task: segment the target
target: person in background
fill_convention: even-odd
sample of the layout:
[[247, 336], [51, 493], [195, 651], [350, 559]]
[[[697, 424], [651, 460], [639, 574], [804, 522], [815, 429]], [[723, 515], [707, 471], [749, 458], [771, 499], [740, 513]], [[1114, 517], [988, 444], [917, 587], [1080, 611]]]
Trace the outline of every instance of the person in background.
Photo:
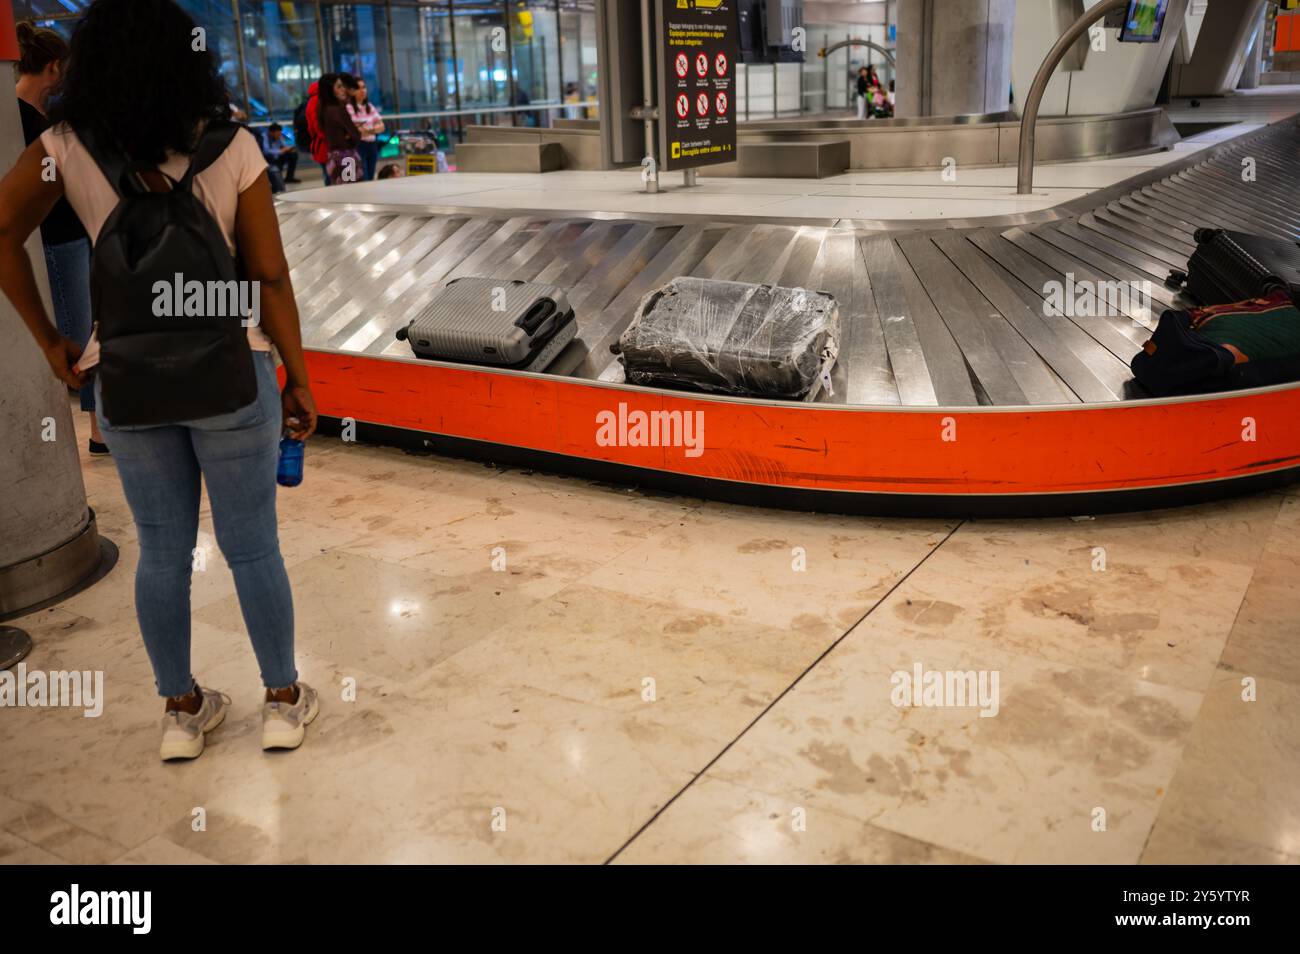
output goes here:
[[374, 179], [380, 151], [377, 135], [384, 133], [385, 126], [378, 109], [369, 101], [366, 83], [363, 78], [355, 77], [356, 86], [347, 105], [348, 113], [361, 134], [361, 140], [357, 147], [362, 163], [363, 181], [370, 181]]
[[856, 82], [856, 92], [855, 96], [857, 119], [866, 120], [869, 100], [871, 92], [870, 75], [866, 66], [860, 68]]
[[386, 165], [378, 171], [377, 179], [382, 180], [403, 177], [404, 173], [400, 163], [391, 163]]
[[[55, 317], [60, 332], [81, 348], [85, 347], [92, 334], [90, 286], [91, 242], [75, 213], [66, 200], [60, 199], [41, 224], [41, 234]], [[47, 114], [50, 97], [61, 81], [63, 68], [68, 55], [68, 46], [59, 34], [24, 22], [16, 25], [20, 53], [16, 88], [25, 143], [30, 146], [49, 125]], [[109, 454], [96, 418], [93, 384], [87, 383], [79, 388], [80, 408], [89, 413], [91, 428], [88, 449], [93, 457]]]
[[[206, 487], [216, 538], [233, 575], [243, 619], [256, 654], [265, 690], [262, 712], [262, 748], [297, 748], [320, 708], [316, 692], [297, 678], [292, 592], [278, 542], [276, 508], [278, 447], [282, 428], [301, 441], [315, 430], [316, 412], [308, 381], [296, 305], [263, 158], [253, 135], [240, 128], [217, 159], [194, 178], [193, 194], [207, 209], [247, 280], [259, 288], [260, 321], [246, 329], [257, 381], [256, 399], [237, 411], [171, 424], [114, 427], [99, 401], [100, 428], [112, 452], [139, 538], [134, 606], [159, 693], [165, 700], [160, 756], [165, 760], [198, 757], [206, 735], [224, 721], [230, 697], [198, 684], [191, 671], [191, 580], [202, 490]], [[75, 31], [53, 125], [28, 147], [0, 182], [0, 290], [13, 305], [59, 380], [80, 387], [99, 350], [94, 336], [84, 351], [50, 324], [24, 243], [60, 199], [65, 197], [89, 234], [97, 236], [120, 200], [75, 130], [90, 130], [113, 141], [153, 192], [183, 178], [206, 124], [228, 118], [225, 86], [211, 52], [191, 48], [195, 22], [172, 0], [93, 0]], [[285, 385], [280, 391], [272, 345], [284, 363]], [[57, 176], [44, 175], [50, 159]], [[95, 378], [101, 399], [105, 379]]]
[[[307, 152], [315, 160], [316, 141], [318, 136], [317, 121], [319, 111], [317, 97], [319, 87], [318, 82], [312, 82], [308, 88], [306, 96], [295, 110], [293, 120], [295, 141], [299, 150]], [[330, 183], [322, 164], [322, 175], [326, 186]]]
[[330, 185], [359, 181], [361, 173], [361, 160], [358, 149], [362, 134], [353, 121], [347, 107], [351, 99], [350, 78], [343, 74], [328, 74], [322, 80], [318, 95], [318, 126], [324, 145], [326, 175]]
[[570, 119], [576, 119], [581, 118], [582, 110], [580, 105], [581, 101], [581, 96], [577, 82], [572, 81], [566, 84], [564, 99], [565, 104], [564, 113], [565, 118]]
[[261, 151], [268, 164], [268, 172], [271, 180], [273, 194], [286, 191], [286, 183], [296, 184], [300, 181], [295, 176], [298, 158], [297, 147], [288, 144], [284, 138], [282, 127], [276, 122], [260, 131]]

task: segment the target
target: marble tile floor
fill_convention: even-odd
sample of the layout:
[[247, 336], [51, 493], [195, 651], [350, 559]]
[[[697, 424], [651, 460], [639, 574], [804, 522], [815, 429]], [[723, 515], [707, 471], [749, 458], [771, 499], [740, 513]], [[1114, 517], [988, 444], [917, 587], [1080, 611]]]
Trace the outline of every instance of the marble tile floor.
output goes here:
[[[37, 640], [28, 668], [104, 671], [106, 704], [98, 719], [69, 708], [0, 710], [0, 861], [8, 863], [457, 862], [1300, 863], [1300, 487], [1177, 511], [1073, 520], [931, 521], [854, 518], [742, 508], [327, 439], [312, 440], [304, 485], [281, 493], [280, 532], [297, 605], [299, 670], [322, 691], [324, 710], [298, 753], [260, 752], [258, 674], [205, 507], [201, 542], [211, 553], [192, 590], [195, 674], [233, 696], [233, 711], [197, 762], [163, 765], [156, 756], [159, 703], [131, 611], [136, 540], [111, 460], [82, 458], [89, 498], [122, 560], [105, 580], [61, 604], [17, 621]], [[990, 693], [960, 705], [899, 705], [896, 673], [912, 674], [922, 671], [985, 673]]]

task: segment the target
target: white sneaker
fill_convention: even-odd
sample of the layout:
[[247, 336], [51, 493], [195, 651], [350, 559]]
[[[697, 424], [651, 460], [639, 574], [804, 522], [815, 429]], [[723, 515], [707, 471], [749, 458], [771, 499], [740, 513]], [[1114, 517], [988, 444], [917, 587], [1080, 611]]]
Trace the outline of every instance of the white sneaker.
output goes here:
[[295, 749], [301, 745], [305, 737], [305, 729], [316, 717], [319, 711], [318, 694], [314, 689], [302, 682], [298, 682], [299, 696], [297, 703], [265, 702], [263, 708], [263, 725], [262, 746], [263, 750], [284, 749]]
[[190, 714], [179, 710], [166, 713], [163, 720], [160, 756], [162, 760], [194, 759], [204, 751], [206, 733], [211, 732], [224, 721], [231, 699], [224, 694], [210, 689], [200, 689], [203, 700], [198, 713]]

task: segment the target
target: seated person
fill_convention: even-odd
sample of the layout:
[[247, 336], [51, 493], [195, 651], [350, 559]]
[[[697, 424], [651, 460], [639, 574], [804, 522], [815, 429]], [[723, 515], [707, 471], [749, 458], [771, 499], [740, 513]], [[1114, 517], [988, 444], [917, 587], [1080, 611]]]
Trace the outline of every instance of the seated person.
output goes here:
[[285, 183], [296, 183], [300, 181], [295, 176], [298, 157], [298, 149], [284, 139], [282, 127], [277, 123], [274, 123], [262, 130], [260, 135], [262, 152], [268, 163], [268, 172], [272, 185], [272, 191], [277, 193], [285, 191]]

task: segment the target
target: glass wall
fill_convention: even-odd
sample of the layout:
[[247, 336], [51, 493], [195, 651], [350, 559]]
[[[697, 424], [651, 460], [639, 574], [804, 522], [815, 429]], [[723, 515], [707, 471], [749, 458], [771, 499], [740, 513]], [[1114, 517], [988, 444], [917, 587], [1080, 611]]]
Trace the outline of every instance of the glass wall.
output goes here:
[[248, 112], [252, 121], [288, 116], [307, 95], [308, 87], [322, 75], [322, 61], [314, 5], [270, 0], [243, 0], [240, 6], [240, 23], [243, 39], [248, 87]]
[[456, 108], [450, 14], [450, 4], [443, 0], [418, 7], [393, 5], [390, 9], [395, 65], [395, 110], [400, 113], [419, 113], [452, 110]]
[[[372, 102], [395, 122], [389, 128], [441, 129], [457, 135], [468, 123], [547, 125], [557, 118], [597, 118], [596, 0], [373, 0], [363, 3], [338, 0], [177, 0], [205, 30], [233, 99], [253, 123], [288, 120], [322, 72], [346, 70], [366, 79]], [[818, 47], [851, 36], [865, 36], [888, 46], [885, 27], [834, 23], [808, 23], [808, 55], [804, 64], [756, 64], [742, 69], [749, 95], [737, 90], [743, 114], [755, 119], [852, 108], [851, 87], [857, 66], [870, 62], [883, 66], [881, 55], [861, 47], [835, 52], [828, 63], [815, 55]], [[12, 0], [16, 14], [69, 34], [90, 0]], [[885, 67], [880, 75], [887, 83], [893, 72]]]
[[196, 23], [205, 30], [207, 47], [217, 60], [221, 74], [235, 102], [242, 108], [247, 109], [248, 96], [241, 67], [241, 59], [238, 34], [230, 0], [177, 0], [178, 4], [187, 11]]

